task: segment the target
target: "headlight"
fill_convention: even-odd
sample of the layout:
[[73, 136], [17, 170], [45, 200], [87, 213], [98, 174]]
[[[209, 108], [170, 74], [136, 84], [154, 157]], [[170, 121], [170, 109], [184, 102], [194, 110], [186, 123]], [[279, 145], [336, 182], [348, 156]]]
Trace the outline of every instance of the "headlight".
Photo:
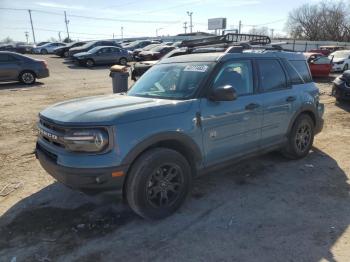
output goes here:
[[82, 152], [100, 152], [104, 150], [107, 146], [109, 141], [108, 137], [108, 133], [104, 130], [100, 129], [89, 129], [87, 130], [84, 129], [80, 130], [76, 130], [68, 131], [63, 138], [64, 142], [66, 148], [71, 151]]
[[345, 61], [340, 61], [335, 64], [343, 64], [344, 62]]

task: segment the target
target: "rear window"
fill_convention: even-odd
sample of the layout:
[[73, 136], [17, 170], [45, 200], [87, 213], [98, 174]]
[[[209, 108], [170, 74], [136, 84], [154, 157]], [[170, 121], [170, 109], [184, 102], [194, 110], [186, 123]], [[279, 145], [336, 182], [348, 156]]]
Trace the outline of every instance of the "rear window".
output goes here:
[[276, 60], [257, 60], [257, 62], [259, 69], [260, 74], [259, 76], [260, 82], [260, 86], [263, 91], [270, 91], [282, 89], [287, 87], [286, 84], [286, 77], [280, 63]]
[[305, 83], [312, 82], [312, 78], [310, 74], [309, 68], [306, 62], [307, 61], [301, 60], [293, 60], [295, 61], [290, 61], [291, 64], [294, 68], [299, 74], [301, 76]]

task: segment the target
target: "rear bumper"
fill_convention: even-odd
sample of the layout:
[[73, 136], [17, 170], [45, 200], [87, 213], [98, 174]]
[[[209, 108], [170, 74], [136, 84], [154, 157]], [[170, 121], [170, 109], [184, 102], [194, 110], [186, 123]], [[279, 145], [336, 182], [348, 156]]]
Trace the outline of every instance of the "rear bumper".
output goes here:
[[37, 144], [35, 154], [41, 165], [49, 174], [59, 182], [65, 185], [70, 188], [88, 193], [99, 193], [108, 191], [112, 191], [118, 194], [122, 193], [123, 184], [124, 184], [125, 175], [117, 177], [113, 177], [111, 173], [120, 171], [126, 174], [127, 166], [112, 167], [104, 168], [78, 168], [68, 167], [62, 166], [57, 163], [55, 159], [55, 155], [51, 153], [44, 148], [39, 144]]
[[49, 77], [49, 70], [47, 68], [38, 70], [37, 69], [36, 76], [38, 79], [43, 78]]

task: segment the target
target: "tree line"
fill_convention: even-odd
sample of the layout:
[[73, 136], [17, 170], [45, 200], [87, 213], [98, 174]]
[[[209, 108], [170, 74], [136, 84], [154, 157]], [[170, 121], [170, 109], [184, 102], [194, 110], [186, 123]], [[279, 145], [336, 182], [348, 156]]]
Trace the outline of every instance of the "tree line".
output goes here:
[[305, 4], [296, 9], [292, 10], [289, 14], [286, 27], [291, 37], [295, 39], [300, 39], [314, 41], [345, 41], [350, 42], [350, 6], [349, 2], [337, 1], [329, 2], [331, 1], [323, 1], [323, 2], [312, 4]]

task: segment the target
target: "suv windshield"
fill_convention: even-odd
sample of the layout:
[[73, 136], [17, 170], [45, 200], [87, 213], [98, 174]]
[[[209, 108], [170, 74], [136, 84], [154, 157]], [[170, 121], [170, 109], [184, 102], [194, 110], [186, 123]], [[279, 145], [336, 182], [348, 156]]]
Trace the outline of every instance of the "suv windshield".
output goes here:
[[128, 95], [133, 96], [150, 97], [164, 99], [178, 99], [180, 100], [189, 98], [193, 95], [200, 85], [204, 78], [212, 68], [214, 63], [204, 63], [197, 62], [195, 63], [182, 63], [164, 64], [156, 65], [153, 67], [142, 76], [128, 92]]

